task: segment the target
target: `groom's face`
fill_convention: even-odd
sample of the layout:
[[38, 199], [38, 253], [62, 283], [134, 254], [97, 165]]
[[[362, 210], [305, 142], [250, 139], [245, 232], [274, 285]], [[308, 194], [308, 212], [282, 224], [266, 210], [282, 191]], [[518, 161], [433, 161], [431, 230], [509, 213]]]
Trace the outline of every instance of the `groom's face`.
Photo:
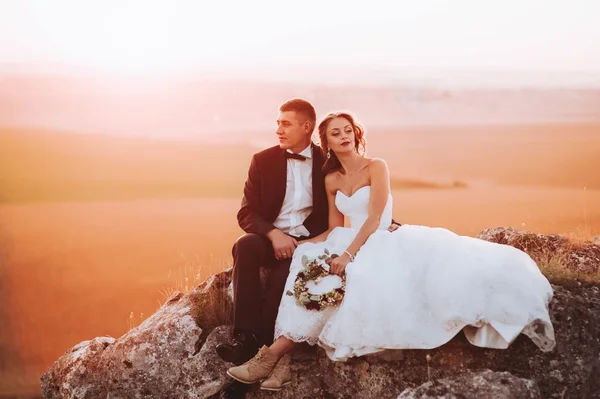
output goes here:
[[278, 128], [276, 133], [279, 140], [279, 144], [282, 149], [289, 149], [295, 152], [300, 152], [310, 144], [311, 132], [310, 127], [311, 123], [300, 113], [293, 111], [280, 112], [277, 120]]

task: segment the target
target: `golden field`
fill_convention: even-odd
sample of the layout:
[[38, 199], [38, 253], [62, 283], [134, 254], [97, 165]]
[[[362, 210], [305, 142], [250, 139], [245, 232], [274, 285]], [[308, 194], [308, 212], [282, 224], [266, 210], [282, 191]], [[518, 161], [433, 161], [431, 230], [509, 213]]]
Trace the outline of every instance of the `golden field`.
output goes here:
[[[255, 143], [275, 143], [274, 133], [228, 135], [222, 144], [197, 139], [177, 140], [140, 138], [4, 128], [0, 132], [0, 358], [0, 394], [39, 394], [39, 375], [67, 349], [81, 341], [103, 335], [117, 337], [157, 309], [167, 293], [179, 284], [190, 284], [229, 266], [230, 248], [240, 232], [235, 218], [251, 154], [260, 149]], [[587, 238], [600, 234], [600, 124], [551, 124], [533, 125], [398, 128], [368, 131], [368, 155], [386, 158], [393, 178], [394, 217], [403, 223], [446, 227], [460, 234], [475, 235], [485, 227], [510, 226], [545, 233], [562, 233]]]

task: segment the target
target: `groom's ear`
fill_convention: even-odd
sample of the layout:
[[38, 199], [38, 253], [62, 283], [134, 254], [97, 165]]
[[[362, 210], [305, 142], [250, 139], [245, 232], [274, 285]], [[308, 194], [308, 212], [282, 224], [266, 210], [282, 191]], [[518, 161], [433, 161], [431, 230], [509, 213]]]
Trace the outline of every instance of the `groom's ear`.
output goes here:
[[314, 127], [311, 121], [310, 120], [306, 120], [304, 123], [304, 127], [306, 132], [308, 133], [312, 133], [314, 129]]

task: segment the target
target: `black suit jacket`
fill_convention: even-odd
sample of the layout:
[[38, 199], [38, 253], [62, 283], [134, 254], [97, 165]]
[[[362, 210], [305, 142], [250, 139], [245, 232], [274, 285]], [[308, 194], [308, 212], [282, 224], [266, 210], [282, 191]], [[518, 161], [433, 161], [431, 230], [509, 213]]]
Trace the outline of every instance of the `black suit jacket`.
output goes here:
[[[244, 189], [244, 193], [240, 210], [237, 215], [239, 226], [247, 233], [254, 233], [266, 237], [267, 233], [276, 227], [272, 224], [277, 218], [282, 207], [286, 191], [287, 173], [287, 160], [282, 149], [277, 145], [253, 155]], [[310, 233], [310, 237], [317, 236], [328, 229], [328, 207], [322, 168], [324, 161], [320, 148], [311, 142], [313, 162], [312, 173], [313, 208], [311, 213], [303, 224]]]

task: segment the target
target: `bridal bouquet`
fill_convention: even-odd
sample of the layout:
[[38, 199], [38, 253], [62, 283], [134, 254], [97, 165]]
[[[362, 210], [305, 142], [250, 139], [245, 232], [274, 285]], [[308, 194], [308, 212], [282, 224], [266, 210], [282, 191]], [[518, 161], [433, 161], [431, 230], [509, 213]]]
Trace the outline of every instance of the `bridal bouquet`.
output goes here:
[[341, 286], [327, 292], [320, 294], [316, 294], [310, 293], [306, 283], [313, 280], [316, 285], [325, 277], [330, 276], [329, 270], [324, 267], [339, 255], [335, 254], [330, 255], [329, 251], [325, 249], [323, 254], [310, 261], [305, 254], [302, 258], [303, 270], [299, 272], [294, 283], [293, 292], [288, 290], [286, 294], [295, 297], [299, 305], [304, 307], [309, 310], [315, 310], [319, 311], [328, 306], [338, 306], [341, 302], [345, 293], [346, 278], [345, 274], [341, 277], [342, 281]]

